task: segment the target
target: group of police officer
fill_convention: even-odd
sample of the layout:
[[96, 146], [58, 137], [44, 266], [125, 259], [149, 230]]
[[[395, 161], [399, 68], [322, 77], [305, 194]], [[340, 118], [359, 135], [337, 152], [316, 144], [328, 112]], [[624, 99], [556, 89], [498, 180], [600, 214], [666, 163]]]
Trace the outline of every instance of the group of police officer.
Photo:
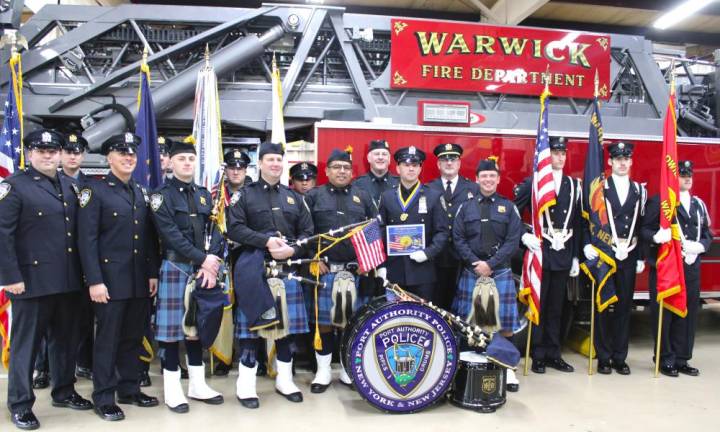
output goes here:
[[[353, 152], [333, 150], [326, 162], [327, 183], [316, 187], [317, 168], [308, 162], [291, 167], [292, 189], [281, 184], [284, 152], [282, 145], [263, 142], [258, 149], [259, 180], [247, 181], [248, 155], [236, 148], [225, 153], [228, 205], [226, 238], [211, 221], [214, 203], [209, 191], [193, 182], [197, 153], [192, 143], [167, 141], [163, 159], [165, 182], [157, 191], [148, 191], [132, 179], [140, 138], [130, 132], [109, 138], [101, 147], [111, 169], [106, 177], [72, 179], [80, 172], [63, 158], [63, 172], [57, 172], [62, 152], [83, 153], [75, 144], [81, 137], [65, 137], [51, 129], [29, 133], [24, 140], [29, 167], [0, 182], [0, 285], [11, 296], [13, 308], [8, 404], [13, 423], [22, 430], [40, 427], [33, 413], [33, 363], [46, 340], [54, 406], [82, 410], [94, 409], [105, 420], [123, 420], [122, 403], [151, 408], [159, 401], [139, 390], [143, 369], [140, 361], [141, 339], [148, 333], [151, 297], [155, 297], [154, 337], [160, 347], [165, 404], [175, 413], [189, 412], [188, 398], [210, 404], [223, 404], [223, 396], [206, 384], [201, 342], [185, 329], [185, 300], [189, 284], [212, 290], [230, 270], [235, 294], [235, 333], [238, 362], [236, 397], [246, 408], [259, 408], [256, 381], [262, 337], [274, 338], [276, 391], [291, 402], [302, 402], [302, 390], [293, 382], [293, 357], [311, 324], [317, 324], [321, 343], [314, 346], [317, 368], [310, 390], [322, 394], [332, 382], [331, 358], [338, 338], [355, 310], [382, 292], [382, 280], [388, 280], [471, 321], [483, 306], [478, 288], [491, 279], [496, 290], [497, 330], [507, 338], [522, 329], [510, 261], [521, 243], [531, 250], [544, 250], [540, 323], [532, 341], [533, 372], [544, 373], [546, 366], [570, 373], [574, 368], [562, 359], [560, 325], [568, 278], [578, 276], [580, 262], [598, 255], [586, 234], [580, 181], [563, 174], [567, 151], [565, 138], [551, 138], [551, 154], [556, 203], [548, 209], [541, 239], [525, 231], [520, 213], [530, 202], [530, 179], [517, 185], [515, 202], [497, 193], [501, 170], [496, 157], [480, 160], [474, 182], [460, 176], [462, 146], [444, 142], [434, 149], [440, 177], [425, 185], [419, 179], [427, 155], [417, 147], [402, 147], [392, 153], [386, 140], [371, 140], [366, 157], [371, 171], [353, 180]], [[619, 302], [598, 317], [596, 340], [599, 373], [631, 373], [627, 362], [629, 322], [636, 274], [644, 271], [644, 258], [670, 237], [658, 227], [659, 200], [647, 200], [644, 186], [629, 179], [633, 146], [623, 141], [609, 146], [611, 174], [604, 185], [618, 271], [613, 276]], [[699, 374], [690, 365], [699, 296], [699, 256], [708, 250], [711, 240], [707, 207], [692, 194], [692, 163], [681, 160], [678, 221], [682, 228], [689, 311], [687, 319], [665, 314], [660, 371], [669, 376]], [[305, 238], [378, 217], [382, 233], [407, 224], [422, 227], [424, 242], [410, 253], [389, 254], [387, 261], [371, 273], [359, 273], [357, 256], [348, 238], [327, 249], [311, 271], [300, 267], [298, 258], [311, 258], [317, 250], [302, 245]], [[75, 366], [89, 367], [78, 358], [80, 340], [94, 333], [91, 403], [74, 391]], [[187, 393], [182, 389], [179, 343], [184, 342], [189, 380]], [[317, 272], [320, 287], [290, 277], [268, 278]], [[506, 389], [517, 392], [520, 383], [509, 369]], [[388, 173], [391, 155], [396, 163], [398, 177]], [[341, 367], [340, 382], [350, 386], [351, 380]], [[224, 241], [229, 242], [229, 259], [223, 260]], [[651, 266], [650, 284], [653, 291], [656, 271]], [[81, 311], [91, 303], [93, 314]]]

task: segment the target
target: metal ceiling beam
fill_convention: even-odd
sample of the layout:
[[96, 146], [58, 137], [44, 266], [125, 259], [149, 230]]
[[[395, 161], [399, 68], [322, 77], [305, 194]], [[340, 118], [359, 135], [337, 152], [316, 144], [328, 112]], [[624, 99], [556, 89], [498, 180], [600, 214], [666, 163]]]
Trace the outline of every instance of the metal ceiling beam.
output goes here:
[[497, 17], [499, 23], [506, 25], [517, 25], [543, 6], [549, 2], [549, 0], [500, 0], [495, 3], [491, 9], [493, 15]]

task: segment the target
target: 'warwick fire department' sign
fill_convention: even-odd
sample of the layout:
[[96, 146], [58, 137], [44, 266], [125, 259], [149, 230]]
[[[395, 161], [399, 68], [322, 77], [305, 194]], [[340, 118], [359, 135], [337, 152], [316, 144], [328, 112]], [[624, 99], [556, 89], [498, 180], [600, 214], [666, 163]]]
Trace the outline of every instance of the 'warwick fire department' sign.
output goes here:
[[598, 91], [601, 98], [609, 99], [610, 59], [610, 39], [609, 35], [578, 32], [515, 27], [509, 27], [407, 19], [393, 19], [391, 23], [391, 87], [470, 92], [485, 92], [527, 95], [540, 95], [547, 81], [552, 95], [559, 97], [592, 98], [594, 94], [594, 78], [597, 70], [599, 81]]

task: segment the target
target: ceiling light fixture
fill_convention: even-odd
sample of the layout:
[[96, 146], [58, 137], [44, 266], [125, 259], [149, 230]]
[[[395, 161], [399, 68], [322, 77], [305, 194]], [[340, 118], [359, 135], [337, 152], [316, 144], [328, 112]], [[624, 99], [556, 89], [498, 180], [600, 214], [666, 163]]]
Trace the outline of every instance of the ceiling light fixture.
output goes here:
[[653, 23], [653, 27], [657, 29], [664, 30], [673, 26], [693, 15], [706, 6], [716, 1], [714, 0], [687, 0], [682, 3], [661, 16]]

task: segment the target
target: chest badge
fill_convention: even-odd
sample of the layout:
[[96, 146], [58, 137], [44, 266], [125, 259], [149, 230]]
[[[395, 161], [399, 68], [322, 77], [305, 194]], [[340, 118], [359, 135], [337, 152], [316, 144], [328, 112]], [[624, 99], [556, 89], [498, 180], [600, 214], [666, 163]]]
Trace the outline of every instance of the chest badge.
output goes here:
[[353, 195], [352, 199], [354, 203], [360, 204], [361, 202], [360, 198], [358, 196], [354, 195]]
[[502, 205], [499, 205], [498, 208], [498, 212], [501, 213], [505, 213], [506, 211], [506, 207]]
[[78, 198], [81, 209], [82, 208], [86, 207], [86, 206], [90, 201], [92, 193], [92, 190], [86, 188], [81, 191]]
[[155, 212], [160, 208], [163, 202], [164, 198], [162, 194], [158, 193], [152, 195], [150, 199], [150, 203], [151, 209]]
[[0, 183], [0, 200], [4, 199], [9, 193], [12, 187], [9, 183]]
[[287, 198], [287, 203], [291, 205], [295, 205], [295, 199], [289, 196]]
[[200, 196], [200, 204], [204, 206], [207, 205], [207, 202], [205, 197], [204, 196]]

